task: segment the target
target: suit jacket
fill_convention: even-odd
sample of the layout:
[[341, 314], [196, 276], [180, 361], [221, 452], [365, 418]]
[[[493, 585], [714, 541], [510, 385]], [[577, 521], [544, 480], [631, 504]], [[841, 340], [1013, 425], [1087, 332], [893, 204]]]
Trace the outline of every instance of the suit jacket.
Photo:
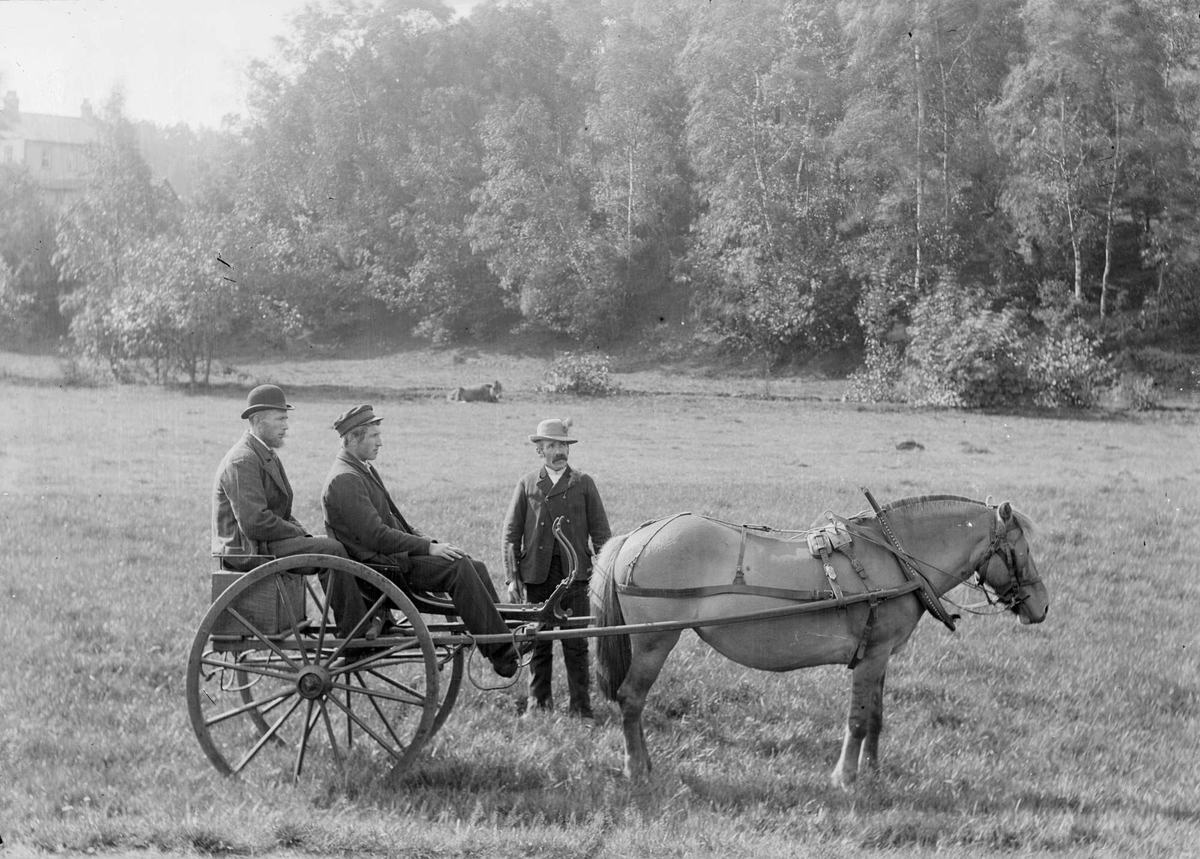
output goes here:
[[394, 564], [405, 572], [409, 569], [408, 555], [429, 555], [431, 541], [406, 522], [375, 471], [343, 449], [338, 454], [326, 478], [322, 492], [326, 534], [343, 544], [352, 559], [367, 562]]
[[[503, 530], [505, 542], [513, 546], [517, 560], [519, 581], [528, 584], [545, 583], [556, 544], [552, 530], [554, 520], [559, 516], [564, 516], [563, 532], [578, 556], [580, 567], [577, 579], [586, 581], [590, 576], [593, 556], [611, 536], [608, 520], [595, 483], [589, 475], [574, 470], [568, 465], [557, 483], [551, 482], [544, 467], [525, 475], [516, 486], [506, 517]], [[515, 571], [506, 571], [506, 576], [512, 577]]]
[[212, 510], [212, 550], [215, 554], [236, 555], [268, 554], [264, 543], [309, 535], [292, 514], [293, 492], [279, 457], [248, 431], [227, 453], [218, 468], [214, 484]]

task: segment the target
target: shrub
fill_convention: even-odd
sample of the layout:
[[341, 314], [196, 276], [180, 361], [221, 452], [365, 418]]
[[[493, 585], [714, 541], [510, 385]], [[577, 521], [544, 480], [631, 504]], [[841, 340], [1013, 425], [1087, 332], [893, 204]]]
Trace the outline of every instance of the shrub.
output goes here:
[[1114, 385], [1112, 391], [1114, 401], [1135, 411], [1147, 411], [1157, 408], [1160, 404], [1162, 399], [1161, 388], [1157, 387], [1153, 376], [1139, 373], [1123, 373]]
[[1030, 355], [1028, 368], [1030, 377], [1037, 381], [1034, 402], [1041, 406], [1089, 408], [1097, 404], [1100, 390], [1110, 381], [1111, 372], [1105, 359], [1098, 354], [1095, 341], [1081, 329], [1070, 328], [1057, 332], [1051, 331], [1041, 338]]
[[851, 401], [866, 402], [903, 402], [905, 398], [901, 391], [901, 384], [903, 365], [901, 352], [897, 344], [869, 342], [866, 349], [866, 354], [862, 368], [851, 374], [846, 398]]
[[1018, 404], [1029, 399], [1033, 387], [1022, 357], [1027, 348], [1028, 327], [1019, 313], [1011, 309], [996, 311], [989, 308], [986, 296], [979, 290], [949, 280], [932, 293], [920, 300], [914, 309], [911, 329], [912, 337], [906, 356], [910, 365], [906, 376], [910, 401], [921, 404], [966, 407], [989, 407]]
[[1200, 360], [1191, 355], [1169, 352], [1157, 347], [1149, 346], [1130, 350], [1120, 356], [1119, 365], [1123, 369], [1128, 368], [1133, 374], [1148, 375], [1161, 386], [1175, 388], [1195, 387], [1200, 379]]
[[612, 379], [608, 356], [592, 354], [578, 354], [567, 352], [554, 362], [547, 370], [542, 381], [537, 386], [537, 391], [545, 393], [571, 393], [584, 396], [608, 396], [619, 392], [619, 385]]

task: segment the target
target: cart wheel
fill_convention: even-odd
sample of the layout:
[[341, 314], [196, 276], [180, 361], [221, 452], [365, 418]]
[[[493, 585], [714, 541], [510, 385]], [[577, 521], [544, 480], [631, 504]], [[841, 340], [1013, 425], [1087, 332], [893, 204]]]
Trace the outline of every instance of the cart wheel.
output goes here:
[[[306, 767], [345, 775], [381, 749], [396, 772], [408, 766], [448, 712], [453, 697], [440, 695], [438, 651], [420, 614], [399, 588], [375, 571], [347, 559], [321, 555], [298, 555], [271, 561], [238, 578], [212, 605], [197, 630], [187, 668], [187, 699], [192, 726], [206, 755], [222, 774], [240, 774], [252, 763], [262, 771], [297, 778]], [[318, 571], [328, 571], [372, 586], [381, 595], [368, 610], [368, 617], [390, 602], [404, 617], [402, 632], [368, 642], [360, 637], [365, 621], [349, 640], [337, 637], [327, 591], [320, 586]]]
[[[431, 733], [436, 733], [445, 723], [456, 701], [464, 673], [465, 652], [462, 647], [454, 646], [448, 659], [449, 673], [442, 676], [442, 695]], [[444, 673], [447, 663], [444, 661], [441, 666]]]

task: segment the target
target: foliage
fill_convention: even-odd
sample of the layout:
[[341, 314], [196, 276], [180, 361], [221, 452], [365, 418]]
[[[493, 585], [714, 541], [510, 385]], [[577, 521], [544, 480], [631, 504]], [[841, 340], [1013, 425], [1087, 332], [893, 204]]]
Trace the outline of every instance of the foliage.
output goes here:
[[1022, 358], [1028, 334], [1020, 313], [1010, 309], [998, 311], [987, 308], [980, 292], [945, 284], [932, 294], [919, 302], [913, 312], [912, 335], [906, 354], [909, 366], [906, 375], [910, 401], [915, 403], [973, 408], [981, 407], [1010, 406], [1024, 401], [1036, 389]]
[[[1200, 146], [1200, 40], [1182, 0], [995, 0], [884, 0], [871, 4], [795, 0], [698, 4], [684, 1], [482, 3], [464, 20], [435, 0], [346, 1], [305, 8], [272, 59], [251, 64], [250, 111], [217, 134], [160, 133], [184, 141], [197, 162], [174, 174], [198, 190], [189, 200], [171, 199], [147, 172], [117, 101], [103, 119], [93, 187], [67, 214], [53, 253], [66, 280], [52, 286], [3, 248], [9, 309], [45, 316], [55, 291], [83, 350], [112, 362], [149, 349], [165, 355], [163, 310], [130, 300], [128, 289], [155, 292], [128, 272], [144, 242], [183, 260], [197, 237], [184, 222], [213, 217], [209, 241], [233, 267], [244, 314], [219, 336], [305, 336], [337, 341], [376, 318], [442, 345], [520, 330], [565, 334], [582, 346], [641, 336], [668, 301], [687, 306], [700, 330], [773, 363], [834, 349], [863, 350], [862, 395], [887, 389], [902, 359], [914, 394], [938, 402], [994, 402], [1032, 394], [1013, 367], [988, 371], [988, 356], [1014, 354], [1008, 324], [1047, 368], [1071, 375], [1088, 360], [1052, 354], [1042, 328], [1094, 324], [1112, 349], [1164, 332], [1190, 337], [1200, 313]], [[921, 342], [903, 359], [905, 328], [944, 282], [971, 282], [980, 315], [951, 332], [962, 378], [935, 379], [939, 344]], [[1065, 382], [1042, 399], [1085, 401], [1092, 395]], [[1038, 283], [1066, 283], [1073, 301], [1037, 291]], [[104, 314], [119, 293], [130, 306], [120, 321]], [[282, 308], [289, 325], [268, 325], [262, 306]], [[24, 264], [36, 231], [19, 229]], [[160, 332], [132, 342], [130, 325]], [[175, 302], [171, 316], [193, 313]]]
[[902, 390], [903, 370], [902, 350], [897, 344], [869, 341], [862, 365], [849, 376], [846, 399], [861, 402], [905, 402], [906, 398]]
[[58, 309], [59, 281], [52, 262], [54, 247], [54, 214], [39, 195], [39, 189], [27, 170], [0, 164], [0, 332], [10, 337], [27, 336], [31, 334], [60, 333], [63, 322]]
[[1033, 401], [1038, 405], [1054, 407], [1090, 408], [1096, 404], [1103, 389], [1110, 383], [1112, 374], [1108, 362], [1098, 352], [1095, 337], [1081, 327], [1071, 327], [1063, 330], [1048, 332], [1034, 341], [1025, 364], [1026, 371], [1033, 382]]
[[1193, 355], [1185, 355], [1166, 351], [1160, 348], [1150, 346], [1129, 349], [1117, 356], [1116, 365], [1122, 372], [1122, 376], [1149, 377], [1153, 383], [1161, 387], [1179, 390], [1191, 390], [1200, 387], [1200, 359]]
[[1120, 374], [1112, 388], [1113, 397], [1117, 403], [1122, 404], [1135, 411], [1148, 411], [1159, 407], [1163, 398], [1162, 389], [1156, 385], [1154, 377], [1147, 374], [1125, 372]]
[[543, 393], [569, 393], [581, 396], [600, 397], [610, 396], [619, 392], [620, 388], [617, 382], [611, 378], [610, 358], [600, 354], [566, 352], [551, 364], [536, 389]]

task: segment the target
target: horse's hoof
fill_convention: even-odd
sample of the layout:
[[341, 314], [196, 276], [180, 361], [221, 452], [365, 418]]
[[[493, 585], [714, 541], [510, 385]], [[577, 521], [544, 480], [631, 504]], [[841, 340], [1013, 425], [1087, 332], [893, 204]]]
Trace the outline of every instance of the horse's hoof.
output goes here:
[[848, 775], [839, 770], [831, 774], [830, 781], [832, 786], [844, 792], [848, 792], [852, 790], [854, 785], [855, 779], [854, 775]]

